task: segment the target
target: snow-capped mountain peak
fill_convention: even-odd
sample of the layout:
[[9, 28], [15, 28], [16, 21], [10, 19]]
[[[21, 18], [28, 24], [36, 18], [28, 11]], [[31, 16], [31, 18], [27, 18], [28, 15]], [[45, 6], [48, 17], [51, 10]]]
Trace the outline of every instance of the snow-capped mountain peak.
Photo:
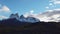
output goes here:
[[31, 15], [26, 17], [23, 15], [22, 14], [19, 18], [18, 14], [12, 14], [11, 13], [10, 18], [15, 18], [20, 21], [23, 22], [29, 22], [33, 23], [41, 21], [40, 20], [36, 18], [31, 16]]
[[40, 20], [36, 18], [31, 16], [32, 17], [26, 16], [28, 17], [24, 17], [23, 15], [21, 15], [19, 20], [23, 22], [24, 21], [25, 22], [29, 22], [34, 23], [35, 22], [39, 22]]

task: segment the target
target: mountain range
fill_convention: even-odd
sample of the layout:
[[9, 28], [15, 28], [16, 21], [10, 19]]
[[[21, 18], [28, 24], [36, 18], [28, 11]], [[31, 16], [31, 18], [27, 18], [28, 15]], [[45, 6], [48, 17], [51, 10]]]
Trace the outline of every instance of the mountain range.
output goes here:
[[29, 14], [31, 13], [21, 15], [20, 17], [18, 14], [19, 13], [13, 14], [12, 13], [8, 19], [11, 18], [16, 18], [18, 20], [24, 22], [22, 21], [27, 22], [32, 22], [30, 23], [42, 21], [47, 22], [60, 22], [60, 9], [53, 9], [51, 10], [46, 10], [45, 12], [37, 14], [31, 14], [33, 13]]
[[[60, 22], [58, 21], [58, 22], [55, 22], [55, 21], [50, 21], [50, 20], [55, 20], [55, 18], [57, 19], [57, 18], [60, 18], [60, 15], [58, 14], [60, 12], [60, 10], [59, 11], [58, 10], [57, 11], [55, 10], [55, 11], [54, 10], [52, 11], [52, 10], [48, 10], [48, 11], [41, 14], [38, 14], [38, 15], [29, 15], [25, 17], [25, 15], [22, 15], [20, 16], [18, 15], [18, 13], [15, 14], [11, 14], [10, 17], [7, 19], [0, 20], [0, 31], [3, 34], [4, 33], [4, 34], [58, 34], [59, 33], [60, 34]], [[52, 18], [52, 19], [49, 19]], [[53, 15], [55, 15], [53, 16]], [[48, 18], [48, 17], [50, 17]], [[50, 15], [51, 14], [51, 15]], [[51, 16], [52, 16], [52, 17]], [[49, 21], [48, 20], [49, 20]], [[49, 21], [50, 21], [50, 22]]]
[[36, 18], [31, 16], [32, 17], [27, 16], [29, 17], [24, 17], [26, 16], [22, 15], [19, 17], [18, 13], [14, 14], [11, 14], [9, 19], [15, 18], [19, 21], [24, 22], [29, 22], [33, 23], [41, 21], [40, 20]]

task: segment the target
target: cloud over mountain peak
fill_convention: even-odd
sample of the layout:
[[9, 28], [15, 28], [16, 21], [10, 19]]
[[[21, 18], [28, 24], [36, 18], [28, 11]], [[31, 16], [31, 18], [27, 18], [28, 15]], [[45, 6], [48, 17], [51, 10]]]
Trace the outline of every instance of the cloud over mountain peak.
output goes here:
[[60, 8], [56, 9], [50, 10], [46, 10], [45, 12], [35, 15], [36, 14], [28, 14], [30, 13], [26, 14], [24, 15], [26, 16], [28, 16], [26, 15], [37, 18], [41, 21], [48, 22], [54, 21], [55, 22], [59, 22], [60, 18]]

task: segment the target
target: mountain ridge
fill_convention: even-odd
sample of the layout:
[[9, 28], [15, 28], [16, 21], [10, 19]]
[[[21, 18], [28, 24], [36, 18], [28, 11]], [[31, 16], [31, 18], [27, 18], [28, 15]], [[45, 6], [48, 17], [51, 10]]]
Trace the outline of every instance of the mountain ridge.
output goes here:
[[39, 22], [40, 20], [36, 18], [31, 16], [32, 17], [26, 17], [23, 15], [20, 16], [20, 18], [17, 12], [16, 14], [12, 14], [11, 13], [10, 18], [15, 18], [20, 21], [23, 22], [31, 22], [31, 23], [35, 22]]

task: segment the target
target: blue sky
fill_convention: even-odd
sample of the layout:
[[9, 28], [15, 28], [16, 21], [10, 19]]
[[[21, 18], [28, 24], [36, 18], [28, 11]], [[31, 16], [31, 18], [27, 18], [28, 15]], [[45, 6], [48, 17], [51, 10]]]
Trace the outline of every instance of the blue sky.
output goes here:
[[49, 1], [47, 0], [43, 1], [45, 0], [0, 0], [0, 3], [6, 5], [8, 7], [10, 7], [8, 8], [12, 11], [11, 12], [15, 13], [13, 12], [17, 11], [21, 14], [22, 14], [29, 11], [34, 10], [35, 12], [33, 13], [39, 13], [40, 11], [44, 11], [46, 6], [48, 5]]
[[[44, 12], [46, 10], [56, 8], [58, 8], [53, 6], [58, 4], [59, 6], [60, 3], [56, 3], [57, 0], [0, 0], [0, 4], [7, 6], [11, 12], [10, 13], [6, 13], [2, 12], [5, 14], [0, 14], [1, 15], [8, 16], [12, 13], [14, 13], [18, 12], [20, 16], [22, 14], [23, 14], [32, 10], [35, 12], [33, 13], [37, 13]], [[50, 8], [49, 9], [49, 7], [50, 7]]]

